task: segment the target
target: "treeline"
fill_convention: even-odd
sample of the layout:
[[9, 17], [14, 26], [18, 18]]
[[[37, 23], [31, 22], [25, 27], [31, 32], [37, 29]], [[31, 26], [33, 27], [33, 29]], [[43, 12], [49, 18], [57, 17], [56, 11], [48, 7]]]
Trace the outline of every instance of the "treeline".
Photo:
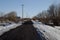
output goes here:
[[36, 16], [32, 18], [34, 18], [37, 19], [43, 23], [48, 24], [58, 25], [56, 26], [60, 25], [60, 4], [54, 5], [56, 4], [51, 4], [53, 5], [50, 5], [48, 9], [43, 11]]
[[20, 17], [18, 17], [16, 12], [15, 11], [11, 11], [13, 12], [10, 12], [4, 15], [0, 16], [0, 22], [10, 22], [8, 21], [16, 22], [20, 21]]

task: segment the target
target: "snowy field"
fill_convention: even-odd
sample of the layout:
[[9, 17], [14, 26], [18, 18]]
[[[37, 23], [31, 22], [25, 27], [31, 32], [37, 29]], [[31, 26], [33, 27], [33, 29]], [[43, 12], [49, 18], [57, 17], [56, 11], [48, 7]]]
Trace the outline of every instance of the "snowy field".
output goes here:
[[0, 36], [5, 32], [6, 32], [12, 29], [18, 27], [16, 26], [23, 25], [21, 23], [15, 24], [17, 23], [15, 23], [5, 26], [0, 26]]
[[50, 26], [45, 25], [40, 22], [36, 21], [33, 21], [34, 24], [33, 24], [35, 28], [37, 28], [38, 31], [39, 29], [38, 33], [39, 31], [43, 33], [46, 39], [47, 40], [60, 40], [60, 30], [57, 29]]

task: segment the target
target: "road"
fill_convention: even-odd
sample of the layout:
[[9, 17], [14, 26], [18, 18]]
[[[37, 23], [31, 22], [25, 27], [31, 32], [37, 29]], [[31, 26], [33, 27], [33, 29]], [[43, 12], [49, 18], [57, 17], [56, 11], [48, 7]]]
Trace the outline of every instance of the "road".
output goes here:
[[[37, 31], [36, 28], [33, 26], [33, 22], [32, 21], [28, 21], [24, 23], [21, 26], [18, 26], [17, 28], [12, 29], [10, 31], [6, 32], [4, 34], [0, 36], [0, 40], [47, 40], [42, 36], [43, 34], [39, 31], [39, 33]], [[40, 33], [40, 34], [39, 34]]]

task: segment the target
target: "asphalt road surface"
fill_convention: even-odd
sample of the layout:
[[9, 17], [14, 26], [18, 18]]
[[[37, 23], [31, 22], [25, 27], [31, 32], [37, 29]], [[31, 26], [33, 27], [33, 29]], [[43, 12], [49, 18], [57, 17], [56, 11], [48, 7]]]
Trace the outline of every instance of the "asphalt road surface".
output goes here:
[[38, 34], [38, 31], [37, 33], [36, 28], [34, 28], [32, 21], [28, 21], [24, 23], [20, 26], [19, 26], [16, 28], [4, 33], [4, 34], [0, 36], [0, 40], [47, 40], [45, 38]]

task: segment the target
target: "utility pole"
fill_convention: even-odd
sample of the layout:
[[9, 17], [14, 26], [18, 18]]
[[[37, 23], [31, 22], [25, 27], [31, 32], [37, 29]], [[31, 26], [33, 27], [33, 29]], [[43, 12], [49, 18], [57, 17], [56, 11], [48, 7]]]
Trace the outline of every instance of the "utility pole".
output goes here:
[[24, 9], [24, 4], [22, 4], [22, 20], [23, 18], [23, 14], [24, 12], [23, 7]]
[[24, 4], [22, 4], [22, 24], [23, 22], [23, 16], [24, 10], [23, 7], [24, 9]]
[[28, 18], [28, 13], [26, 13], [26, 18]]

